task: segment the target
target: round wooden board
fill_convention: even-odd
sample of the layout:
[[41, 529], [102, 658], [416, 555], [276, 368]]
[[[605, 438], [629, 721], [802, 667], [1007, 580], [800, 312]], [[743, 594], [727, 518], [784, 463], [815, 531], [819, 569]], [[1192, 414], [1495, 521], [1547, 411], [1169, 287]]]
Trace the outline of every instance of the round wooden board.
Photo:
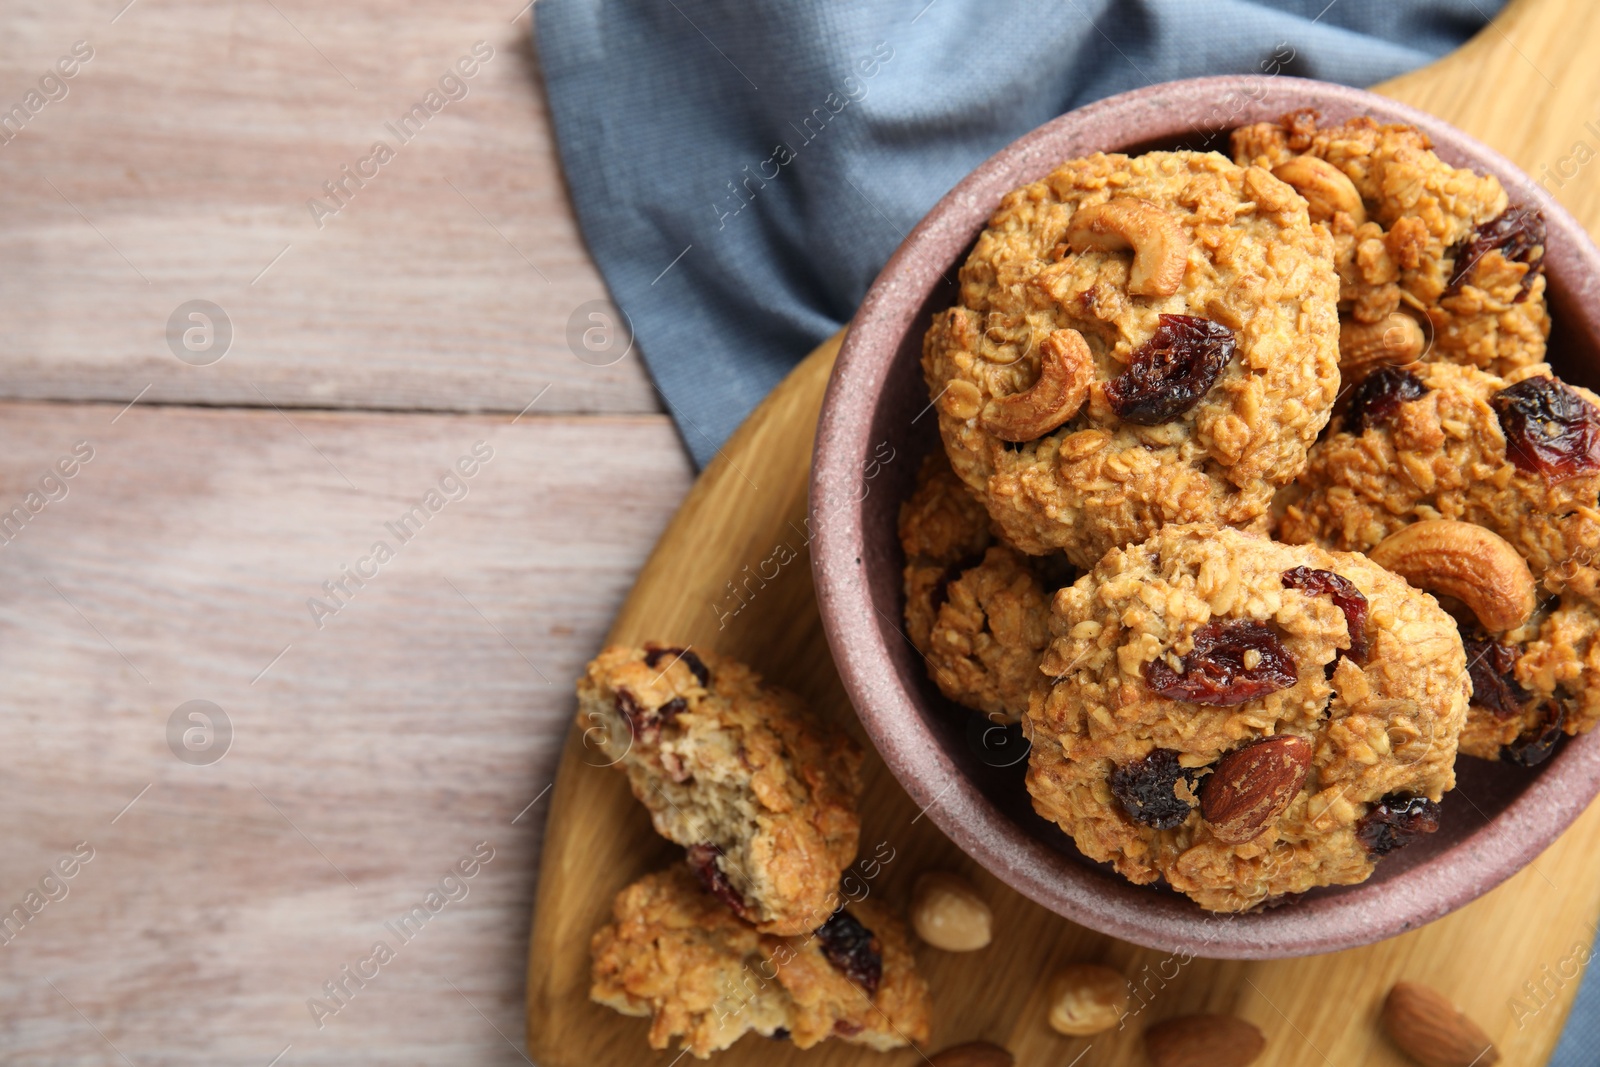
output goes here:
[[[732, 1064], [914, 1064], [945, 1045], [981, 1037], [1005, 1045], [1025, 1064], [1143, 1065], [1138, 1033], [1152, 1021], [1192, 1011], [1232, 1012], [1252, 1021], [1269, 1036], [1267, 1062], [1276, 1065], [1401, 1065], [1407, 1062], [1379, 1033], [1375, 1019], [1384, 994], [1398, 978], [1423, 981], [1446, 992], [1494, 1037], [1505, 1063], [1542, 1064], [1553, 1050], [1577, 986], [1572, 963], [1586, 954], [1600, 913], [1600, 888], [1588, 859], [1600, 848], [1600, 807], [1593, 807], [1529, 868], [1472, 905], [1436, 923], [1378, 945], [1319, 957], [1269, 962], [1193, 960], [1145, 950], [1086, 930], [1033, 904], [974, 867], [916, 808], [869, 748], [861, 855], [890, 856], [869, 890], [902, 907], [916, 873], [933, 868], [961, 870], [980, 887], [997, 913], [997, 940], [980, 954], [918, 950], [936, 1002], [930, 1047], [885, 1055], [832, 1041], [802, 1054], [788, 1045], [748, 1036], [718, 1058]], [[805, 489], [816, 418], [838, 337], [813, 352], [745, 423], [697, 483], [659, 543], [611, 631], [611, 642], [635, 644], [651, 638], [711, 650], [744, 660], [863, 737], [828, 656], [811, 588]], [[675, 1062], [679, 1052], [649, 1052], [646, 1020], [623, 1018], [588, 1001], [588, 936], [606, 919], [614, 892], [642, 874], [674, 862], [680, 851], [654, 834], [621, 775], [604, 767], [575, 724], [566, 745], [550, 810], [531, 940], [528, 979], [528, 1048], [541, 1067]], [[1572, 8], [1555, 0], [1518, 0], [1473, 42], [1442, 62], [1378, 88], [1439, 115], [1505, 152], [1537, 178], [1553, 167], [1549, 189], [1593, 231], [1600, 218], [1600, 184], [1561, 179], [1578, 140], [1600, 149], [1600, 106], [1600, 20], [1569, 18]], [[1105, 962], [1128, 975], [1139, 991], [1125, 1029], [1092, 1038], [1062, 1038], [1043, 1024], [1045, 985], [1054, 966], [1076, 960]]]

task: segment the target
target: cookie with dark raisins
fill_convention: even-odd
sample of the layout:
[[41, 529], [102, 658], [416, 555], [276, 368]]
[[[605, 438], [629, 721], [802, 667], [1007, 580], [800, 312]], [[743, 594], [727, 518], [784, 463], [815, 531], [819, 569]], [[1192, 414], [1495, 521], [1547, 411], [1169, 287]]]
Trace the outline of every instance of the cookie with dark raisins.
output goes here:
[[656, 831], [688, 849], [687, 863], [706, 890], [765, 933], [792, 934], [814, 930], [834, 909], [840, 875], [855, 858], [860, 826], [858, 811], [860, 750], [843, 732], [814, 715], [794, 696], [767, 685], [749, 668], [704, 650], [680, 645], [648, 644], [642, 648], [608, 647], [590, 664], [578, 685], [578, 717], [589, 762], [624, 772], [637, 799], [649, 810]]
[[1380, 851], [1363, 839], [1359, 821], [1383, 798], [1402, 794], [1436, 803], [1453, 785], [1457, 739], [1466, 717], [1469, 688], [1466, 658], [1456, 622], [1431, 598], [1359, 554], [1280, 544], [1257, 534], [1201, 524], [1167, 526], [1144, 543], [1113, 551], [1052, 603], [1052, 642], [1041, 664], [1054, 683], [1022, 720], [1031, 745], [1027, 783], [1036, 811], [1057, 823], [1090, 859], [1107, 862], [1136, 884], [1163, 881], [1210, 911], [1244, 911], [1321, 886], [1360, 882], [1372, 873]]
[[1107, 550], [1143, 540], [1168, 521], [1209, 521], [1242, 527], [1264, 521], [1274, 492], [1294, 478], [1329, 414], [1338, 389], [1338, 284], [1327, 230], [1312, 225], [1303, 198], [1264, 168], [1236, 166], [1215, 153], [1102, 154], [1066, 162], [1048, 176], [1005, 197], [965, 263], [957, 305], [937, 315], [924, 340], [923, 373], [953, 470], [985, 506], [1003, 540], [1031, 556], [1062, 550], [1077, 567], [1091, 567]]

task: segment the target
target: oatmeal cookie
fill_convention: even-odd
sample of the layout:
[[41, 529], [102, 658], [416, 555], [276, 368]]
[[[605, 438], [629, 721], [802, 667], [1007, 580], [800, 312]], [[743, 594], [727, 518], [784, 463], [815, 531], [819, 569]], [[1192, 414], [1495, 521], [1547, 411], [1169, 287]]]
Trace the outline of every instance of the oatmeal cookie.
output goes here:
[[1232, 132], [1232, 151], [1238, 164], [1263, 166], [1299, 189], [1310, 202], [1312, 220], [1324, 222], [1333, 234], [1340, 283], [1341, 347], [1345, 377], [1355, 380], [1372, 366], [1428, 359], [1476, 366], [1501, 375], [1543, 361], [1549, 329], [1542, 264], [1545, 235], [1543, 218], [1535, 206], [1512, 206], [1498, 179], [1444, 163], [1431, 149], [1429, 137], [1410, 125], [1382, 124], [1364, 116], [1319, 129], [1316, 111], [1299, 111], [1276, 123], [1258, 123]]
[[832, 1036], [883, 1051], [928, 1039], [930, 1006], [926, 984], [916, 969], [904, 923], [874, 899], [848, 904], [813, 934], [785, 937], [760, 933], [705, 891], [684, 868], [675, 868], [646, 877], [622, 890], [615, 899], [612, 920], [591, 939], [592, 974], [591, 999], [625, 1014], [652, 1017], [648, 1044], [659, 1051], [680, 1037], [680, 1047], [703, 1059], [752, 1030], [768, 1037], [787, 1038], [802, 1050]]
[[1037, 811], [1071, 835], [1083, 853], [1142, 885], [1162, 879], [1210, 911], [1241, 911], [1321, 885], [1359, 883], [1372, 873], [1376, 859], [1417, 834], [1437, 828], [1439, 798], [1454, 785], [1453, 766], [1470, 688], [1455, 622], [1431, 598], [1358, 554], [1279, 544], [1257, 534], [1205, 525], [1171, 525], [1141, 544], [1111, 551], [1090, 574], [1056, 595], [1044, 670], [1060, 680], [1031, 704], [1022, 724], [1032, 744], [1026, 781]]
[[1366, 552], [1397, 531], [1421, 519], [1456, 519], [1488, 528], [1514, 546], [1549, 592], [1600, 595], [1600, 514], [1600, 411], [1593, 393], [1561, 383], [1541, 364], [1501, 378], [1478, 369], [1428, 362], [1408, 369], [1388, 368], [1363, 380], [1329, 434], [1315, 446], [1277, 530], [1284, 541]]
[[1330, 548], [1381, 553], [1380, 545], [1419, 523], [1449, 518], [1493, 531], [1523, 558], [1536, 585], [1532, 616], [1501, 623], [1475, 618], [1468, 605], [1452, 605], [1462, 626], [1472, 670], [1474, 702], [1460, 743], [1463, 754], [1532, 764], [1548, 756], [1554, 736], [1586, 732], [1600, 722], [1600, 650], [1593, 646], [1600, 602], [1600, 411], [1593, 393], [1563, 384], [1540, 365], [1500, 378], [1477, 369], [1427, 363], [1408, 370], [1386, 368], [1363, 381], [1329, 435], [1312, 450], [1310, 466], [1284, 509], [1278, 535], [1288, 542], [1314, 542]]
[[1337, 284], [1329, 235], [1309, 222], [1305, 199], [1263, 169], [1238, 167], [1216, 153], [1154, 152], [1136, 157], [1102, 154], [1065, 163], [1045, 179], [1007, 194], [960, 272], [959, 304], [936, 317], [924, 340], [923, 376], [938, 405], [942, 439], [957, 475], [981, 498], [1004, 540], [1030, 555], [1061, 549], [1079, 567], [1093, 566], [1108, 549], [1141, 540], [1165, 522], [1203, 521], [1245, 526], [1262, 520], [1274, 490], [1297, 475], [1337, 393]]
[[1044, 682], [1037, 665], [1048, 640], [1049, 594], [1076, 576], [1063, 557], [1028, 557], [994, 540], [986, 511], [954, 473], [942, 451], [925, 458], [914, 493], [902, 506], [898, 530], [907, 561], [904, 573], [907, 634], [926, 662], [929, 675], [948, 698], [1002, 722], [1017, 722], [1027, 705], [1029, 693]]
[[688, 848], [689, 863], [708, 888], [764, 933], [797, 934], [813, 930], [832, 910], [841, 873], [856, 857], [860, 823], [856, 808], [861, 752], [852, 740], [813, 717], [795, 696], [764, 683], [758, 674], [736, 662], [706, 653], [648, 644], [642, 649], [610, 647], [593, 660], [578, 685], [579, 722], [605, 759], [627, 775], [635, 796], [649, 809], [656, 832]]

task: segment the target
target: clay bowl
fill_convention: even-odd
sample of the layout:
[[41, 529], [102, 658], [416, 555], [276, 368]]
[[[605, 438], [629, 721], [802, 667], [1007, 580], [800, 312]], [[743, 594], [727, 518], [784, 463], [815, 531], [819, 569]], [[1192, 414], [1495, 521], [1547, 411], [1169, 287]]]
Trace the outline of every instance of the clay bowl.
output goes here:
[[1549, 762], [1533, 771], [1463, 758], [1458, 765], [1458, 788], [1446, 796], [1441, 831], [1385, 859], [1364, 885], [1316, 890], [1288, 906], [1241, 916], [1213, 916], [1171, 890], [1135, 886], [1078, 853], [1069, 838], [1033, 812], [1023, 784], [1025, 741], [942, 698], [899, 626], [903, 610], [896, 516], [924, 453], [939, 445], [919, 365], [922, 338], [933, 314], [953, 303], [955, 272], [1004, 192], [1043, 177], [1061, 161], [1097, 152], [1178, 148], [1227, 149], [1226, 130], [1312, 106], [1329, 122], [1360, 115], [1417, 125], [1429, 134], [1442, 158], [1499, 177], [1514, 204], [1537, 204], [1547, 217], [1548, 300], [1555, 326], [1549, 345], [1556, 370], [1568, 380], [1594, 387], [1600, 376], [1600, 256], [1578, 223], [1506, 159], [1439, 120], [1370, 92], [1286, 77], [1224, 76], [1158, 84], [1062, 115], [998, 152], [946, 195], [901, 245], [872, 286], [851, 325], [827, 392], [817, 433], [811, 492], [815, 529], [813, 568], [821, 616], [841, 676], [869, 736], [912, 799], [959, 846], [1015, 890], [1077, 923], [1157, 950], [1220, 958], [1276, 958], [1327, 952], [1378, 941], [1435, 920], [1497, 886], [1531, 860], [1571, 823], [1600, 788], [1600, 731], [1568, 741]]

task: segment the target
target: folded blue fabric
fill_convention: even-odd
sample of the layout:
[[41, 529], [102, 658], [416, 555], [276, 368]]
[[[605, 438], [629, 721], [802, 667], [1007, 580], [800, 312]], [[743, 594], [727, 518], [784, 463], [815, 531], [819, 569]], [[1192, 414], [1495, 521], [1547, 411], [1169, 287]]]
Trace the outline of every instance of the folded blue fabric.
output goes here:
[[536, 37], [561, 156], [584, 235], [695, 461], [702, 465], [795, 362], [847, 321], [879, 269], [914, 223], [960, 178], [1011, 140], [1072, 107], [1157, 81], [1228, 72], [1283, 73], [1365, 86], [1442, 56], [1482, 27], [1503, 0], [1062, 0], [1056, 3], [901, 0], [768, 4], [737, 0], [542, 0], [536, 6]]

